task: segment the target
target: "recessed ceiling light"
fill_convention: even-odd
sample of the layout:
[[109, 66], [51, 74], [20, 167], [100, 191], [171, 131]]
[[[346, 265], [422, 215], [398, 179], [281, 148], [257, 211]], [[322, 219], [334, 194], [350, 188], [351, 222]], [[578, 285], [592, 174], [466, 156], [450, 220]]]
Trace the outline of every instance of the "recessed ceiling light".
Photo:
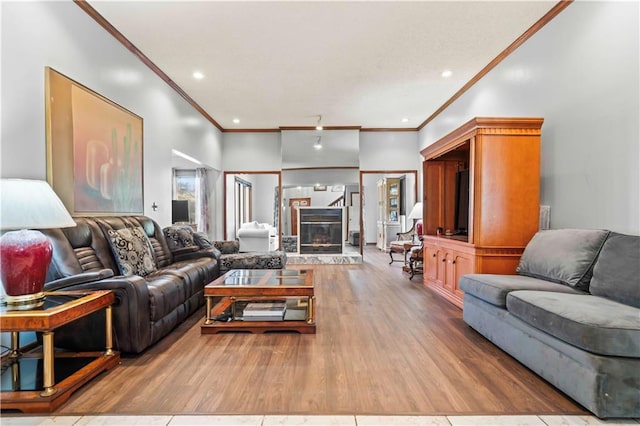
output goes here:
[[452, 76], [452, 71], [450, 70], [444, 70], [441, 74], [442, 77], [444, 78], [448, 78]]
[[405, 117], [404, 119], [403, 117], [401, 121], [404, 123], [406, 123], [410, 120], [409, 119]]
[[202, 72], [198, 71], [194, 71], [192, 75], [193, 75], [194, 78], [200, 80], [204, 78], [204, 74]]
[[240, 123], [240, 119], [236, 118], [235, 118], [232, 120], [234, 124], [238, 124]]

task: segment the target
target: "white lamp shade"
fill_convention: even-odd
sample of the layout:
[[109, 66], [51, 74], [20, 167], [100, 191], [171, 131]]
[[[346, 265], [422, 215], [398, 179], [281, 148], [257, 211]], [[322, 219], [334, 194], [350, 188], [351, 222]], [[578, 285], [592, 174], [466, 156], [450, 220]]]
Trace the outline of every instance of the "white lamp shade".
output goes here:
[[422, 219], [423, 215], [423, 203], [421, 202], [417, 202], [414, 206], [410, 213], [408, 217], [408, 219]]
[[47, 182], [40, 180], [16, 179], [0, 179], [0, 229], [4, 230], [60, 228], [77, 226], [61, 201]]

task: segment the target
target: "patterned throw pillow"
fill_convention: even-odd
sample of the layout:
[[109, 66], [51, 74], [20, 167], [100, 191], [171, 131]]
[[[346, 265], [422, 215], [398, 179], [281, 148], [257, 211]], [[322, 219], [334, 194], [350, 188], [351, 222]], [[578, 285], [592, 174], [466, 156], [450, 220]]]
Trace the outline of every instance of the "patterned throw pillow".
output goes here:
[[132, 228], [124, 228], [117, 230], [107, 229], [110, 245], [119, 267], [121, 274], [126, 276], [133, 275], [145, 276], [153, 272], [157, 269], [151, 245], [144, 231], [141, 227], [134, 227]]
[[171, 226], [163, 229], [164, 234], [169, 248], [171, 251], [175, 251], [176, 249], [189, 247], [194, 246], [194, 242], [193, 231], [190, 226]]
[[218, 241], [213, 242], [215, 248], [219, 250], [223, 254], [233, 254], [239, 252], [239, 242], [236, 240], [222, 240]]

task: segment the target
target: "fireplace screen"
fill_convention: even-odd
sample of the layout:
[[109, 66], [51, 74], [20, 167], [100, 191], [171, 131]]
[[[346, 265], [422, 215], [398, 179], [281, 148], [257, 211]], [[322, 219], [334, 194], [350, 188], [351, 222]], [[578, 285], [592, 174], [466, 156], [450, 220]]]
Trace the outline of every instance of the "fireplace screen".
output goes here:
[[299, 242], [299, 253], [304, 254], [341, 254], [343, 245], [343, 210], [341, 207], [333, 208], [319, 208], [309, 207], [309, 208], [299, 208], [299, 232], [298, 236]]

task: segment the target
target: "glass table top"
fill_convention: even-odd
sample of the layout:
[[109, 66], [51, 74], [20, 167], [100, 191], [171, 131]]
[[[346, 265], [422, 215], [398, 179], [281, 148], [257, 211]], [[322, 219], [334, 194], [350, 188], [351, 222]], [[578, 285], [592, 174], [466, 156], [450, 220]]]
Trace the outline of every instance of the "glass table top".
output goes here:
[[309, 282], [310, 271], [306, 270], [299, 270], [276, 269], [272, 270], [232, 270], [228, 272], [222, 277], [210, 284], [212, 286], [300, 286], [311, 285]]

